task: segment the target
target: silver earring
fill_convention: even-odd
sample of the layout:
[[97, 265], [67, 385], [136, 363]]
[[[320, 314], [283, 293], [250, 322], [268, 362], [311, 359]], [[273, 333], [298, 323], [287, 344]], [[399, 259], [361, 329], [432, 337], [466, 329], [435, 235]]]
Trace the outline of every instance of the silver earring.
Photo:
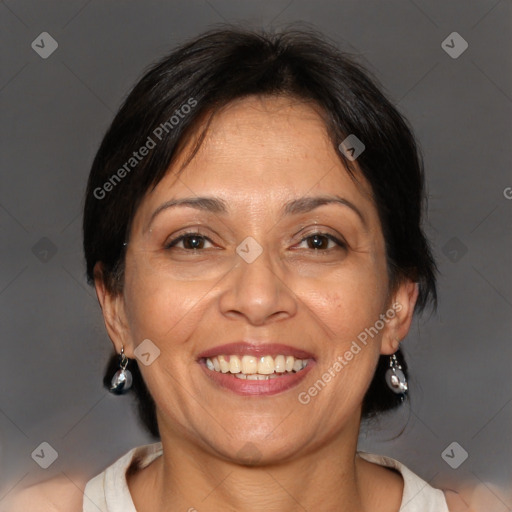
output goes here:
[[114, 394], [120, 395], [125, 393], [131, 388], [133, 379], [131, 372], [127, 368], [129, 360], [124, 353], [124, 349], [122, 347], [120, 357], [120, 368], [115, 374], [112, 379], [111, 384], [109, 391]]
[[402, 402], [408, 391], [408, 385], [407, 380], [401, 366], [398, 361], [395, 354], [390, 357], [389, 368], [386, 372], [385, 376], [386, 382], [388, 386], [394, 393], [402, 395]]

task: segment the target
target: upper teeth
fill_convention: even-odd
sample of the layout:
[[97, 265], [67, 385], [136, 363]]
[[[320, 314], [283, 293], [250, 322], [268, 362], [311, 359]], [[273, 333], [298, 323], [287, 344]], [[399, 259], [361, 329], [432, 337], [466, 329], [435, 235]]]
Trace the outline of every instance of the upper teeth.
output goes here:
[[241, 357], [234, 355], [221, 355], [211, 358], [206, 358], [206, 365], [210, 370], [225, 373], [252, 375], [260, 374], [261, 375], [270, 375], [276, 373], [293, 372], [298, 372], [307, 366], [308, 359], [296, 359], [292, 356], [278, 355], [274, 357], [269, 355], [263, 356], [257, 356], [245, 355]]

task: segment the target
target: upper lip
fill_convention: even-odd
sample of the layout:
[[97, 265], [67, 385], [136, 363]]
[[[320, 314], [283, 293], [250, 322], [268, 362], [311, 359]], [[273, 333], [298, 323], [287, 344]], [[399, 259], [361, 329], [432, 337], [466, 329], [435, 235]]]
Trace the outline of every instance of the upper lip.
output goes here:
[[310, 352], [288, 345], [277, 343], [253, 343], [245, 341], [239, 341], [213, 347], [204, 351], [199, 354], [198, 359], [205, 358], [209, 358], [221, 355], [242, 355], [263, 356], [268, 355], [272, 356], [279, 355], [289, 355], [299, 359], [314, 359], [314, 357]]

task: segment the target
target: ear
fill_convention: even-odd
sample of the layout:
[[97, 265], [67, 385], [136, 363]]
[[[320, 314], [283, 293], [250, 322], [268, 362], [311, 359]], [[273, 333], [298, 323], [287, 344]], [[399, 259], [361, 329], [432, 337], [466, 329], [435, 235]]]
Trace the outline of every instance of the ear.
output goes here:
[[121, 293], [115, 294], [108, 289], [103, 278], [103, 267], [101, 262], [97, 262], [94, 267], [94, 283], [97, 297], [101, 307], [107, 332], [114, 346], [117, 353], [120, 353], [123, 346], [127, 357], [131, 357], [132, 348], [130, 342], [130, 338], [126, 320], [123, 296]]
[[398, 350], [400, 342], [405, 338], [409, 331], [412, 321], [415, 305], [419, 294], [418, 284], [408, 279], [404, 279], [398, 286], [392, 295], [388, 309], [385, 314], [388, 319], [383, 334], [381, 344], [381, 355], [390, 355], [394, 353]]

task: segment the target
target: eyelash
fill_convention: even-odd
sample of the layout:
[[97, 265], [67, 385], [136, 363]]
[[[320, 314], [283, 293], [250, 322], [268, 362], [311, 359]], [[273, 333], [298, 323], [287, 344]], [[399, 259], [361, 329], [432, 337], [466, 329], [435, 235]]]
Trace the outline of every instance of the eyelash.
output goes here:
[[[208, 237], [197, 232], [187, 232], [170, 241], [165, 245], [165, 249], [171, 249], [179, 243], [184, 240], [188, 238], [199, 238], [208, 242], [213, 243]], [[179, 249], [190, 251], [194, 251], [198, 249], [187, 249], [183, 247]]]
[[[207, 241], [213, 244], [213, 242], [207, 237], [197, 232], [189, 232], [183, 234], [176, 238], [170, 241], [165, 245], [165, 249], [169, 250], [177, 246], [177, 244], [183, 241], [188, 238], [199, 238], [204, 241]], [[309, 239], [316, 236], [326, 238], [331, 241], [335, 243], [339, 248], [346, 249], [347, 245], [345, 242], [340, 240], [336, 237], [329, 233], [319, 232], [314, 232], [316, 233], [311, 233], [306, 236], [302, 238], [298, 245], [299, 245], [305, 242]], [[321, 252], [325, 252], [336, 249], [332, 247], [327, 249], [310, 249], [314, 251], [320, 250]], [[187, 249], [183, 247], [179, 249], [182, 249], [187, 251], [191, 251], [202, 250], [200, 249]]]
[[[347, 249], [347, 244], [333, 235], [329, 233], [321, 232], [315, 232], [309, 234], [305, 236], [301, 239], [300, 244], [315, 236], [319, 237], [323, 237], [328, 239], [336, 244], [338, 249]], [[330, 251], [337, 248], [331, 247], [331, 248], [319, 250], [322, 252]], [[310, 249], [316, 251], [320, 249]]]

